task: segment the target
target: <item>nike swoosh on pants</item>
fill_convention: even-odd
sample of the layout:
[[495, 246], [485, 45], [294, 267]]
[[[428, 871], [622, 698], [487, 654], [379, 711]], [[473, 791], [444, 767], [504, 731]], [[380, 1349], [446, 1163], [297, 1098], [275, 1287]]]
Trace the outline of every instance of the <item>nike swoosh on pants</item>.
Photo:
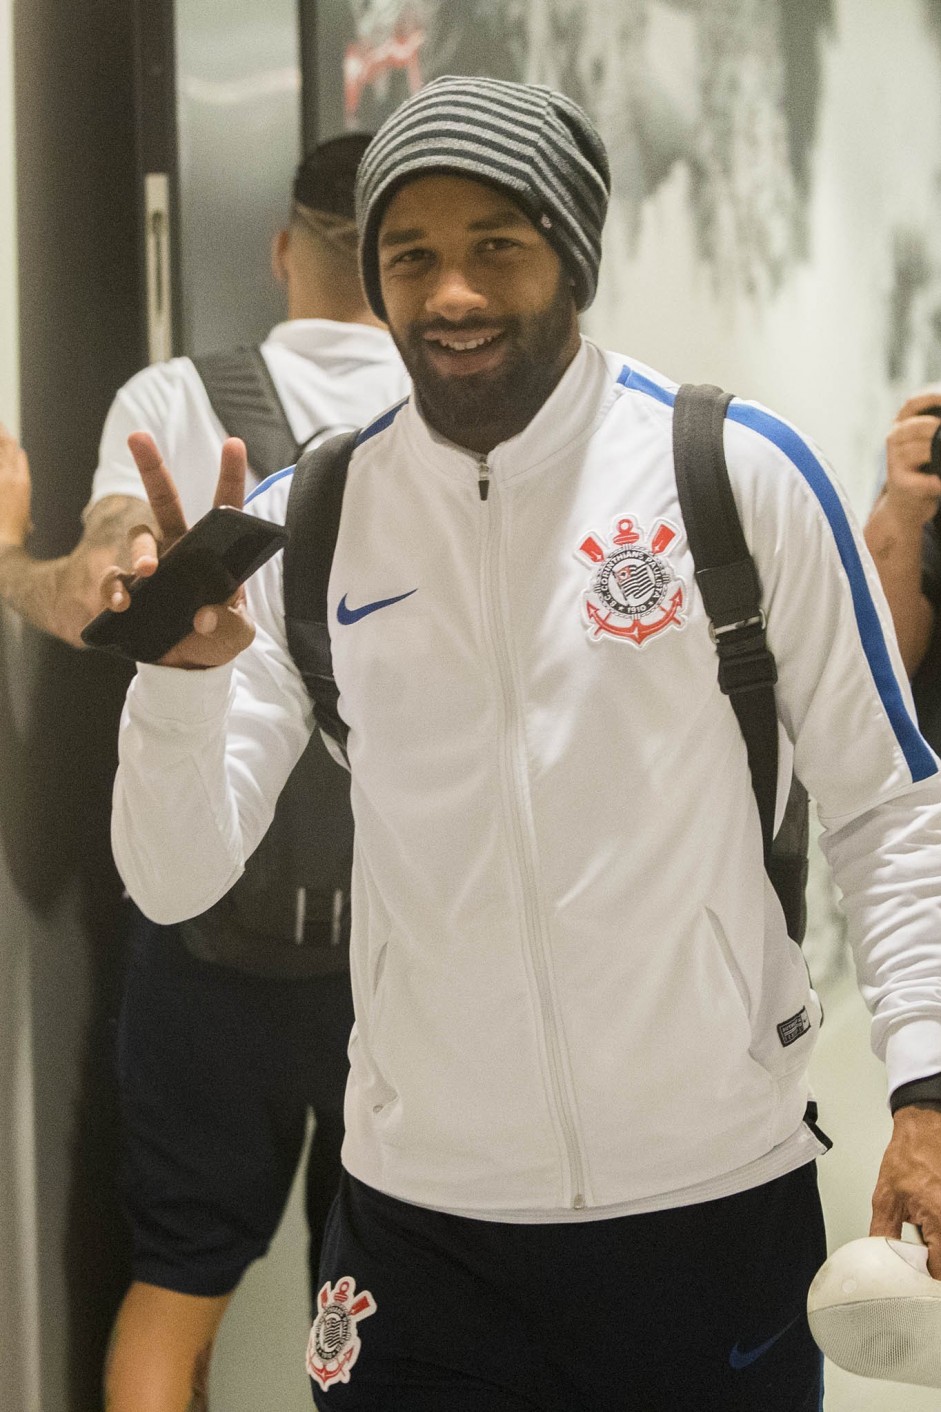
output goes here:
[[748, 1367], [759, 1359], [781, 1338], [797, 1323], [800, 1316], [796, 1317], [788, 1325], [762, 1344], [752, 1350], [741, 1351], [737, 1343], [729, 1355], [729, 1364], [733, 1369], [740, 1370]]

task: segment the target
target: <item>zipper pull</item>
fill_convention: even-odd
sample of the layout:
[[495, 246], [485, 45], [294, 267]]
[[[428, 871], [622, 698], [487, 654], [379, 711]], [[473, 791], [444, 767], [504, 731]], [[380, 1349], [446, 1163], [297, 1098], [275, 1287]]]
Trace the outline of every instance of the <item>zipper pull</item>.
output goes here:
[[481, 501], [486, 501], [488, 497], [489, 487], [490, 482], [489, 477], [489, 466], [486, 458], [481, 458], [478, 464], [478, 488]]

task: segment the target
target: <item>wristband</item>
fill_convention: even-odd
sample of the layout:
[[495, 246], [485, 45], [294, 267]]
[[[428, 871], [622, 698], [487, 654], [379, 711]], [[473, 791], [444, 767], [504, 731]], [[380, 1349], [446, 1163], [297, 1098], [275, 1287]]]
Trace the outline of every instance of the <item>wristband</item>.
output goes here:
[[916, 1105], [941, 1111], [941, 1073], [900, 1085], [890, 1095], [890, 1110], [893, 1115], [902, 1107]]

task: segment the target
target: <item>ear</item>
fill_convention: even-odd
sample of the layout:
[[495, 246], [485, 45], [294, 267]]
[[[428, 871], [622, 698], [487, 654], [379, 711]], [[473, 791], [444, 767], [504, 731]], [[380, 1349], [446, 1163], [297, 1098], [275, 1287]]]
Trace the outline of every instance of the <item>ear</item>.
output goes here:
[[271, 249], [271, 266], [273, 277], [282, 287], [286, 287], [289, 275], [288, 262], [291, 236], [289, 229], [283, 228], [276, 233], [272, 240]]

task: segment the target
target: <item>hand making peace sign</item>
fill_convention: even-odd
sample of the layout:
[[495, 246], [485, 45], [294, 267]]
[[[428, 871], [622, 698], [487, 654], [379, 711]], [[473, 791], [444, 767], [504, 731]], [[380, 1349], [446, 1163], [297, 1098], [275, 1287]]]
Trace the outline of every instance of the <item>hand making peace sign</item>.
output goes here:
[[[115, 566], [107, 570], [101, 582], [101, 606], [120, 613], [130, 606], [129, 584], [136, 578], [151, 576], [157, 568], [160, 551], [168, 549], [188, 530], [178, 491], [151, 435], [135, 432], [127, 439], [156, 522], [156, 531], [144, 524], [129, 532], [130, 574]], [[159, 665], [193, 670], [222, 665], [234, 659], [253, 640], [255, 628], [246, 615], [244, 590], [241, 586], [225, 603], [204, 606], [194, 615], [192, 632], [160, 658]], [[235, 437], [224, 442], [213, 505], [242, 508], [247, 461], [244, 443]]]

